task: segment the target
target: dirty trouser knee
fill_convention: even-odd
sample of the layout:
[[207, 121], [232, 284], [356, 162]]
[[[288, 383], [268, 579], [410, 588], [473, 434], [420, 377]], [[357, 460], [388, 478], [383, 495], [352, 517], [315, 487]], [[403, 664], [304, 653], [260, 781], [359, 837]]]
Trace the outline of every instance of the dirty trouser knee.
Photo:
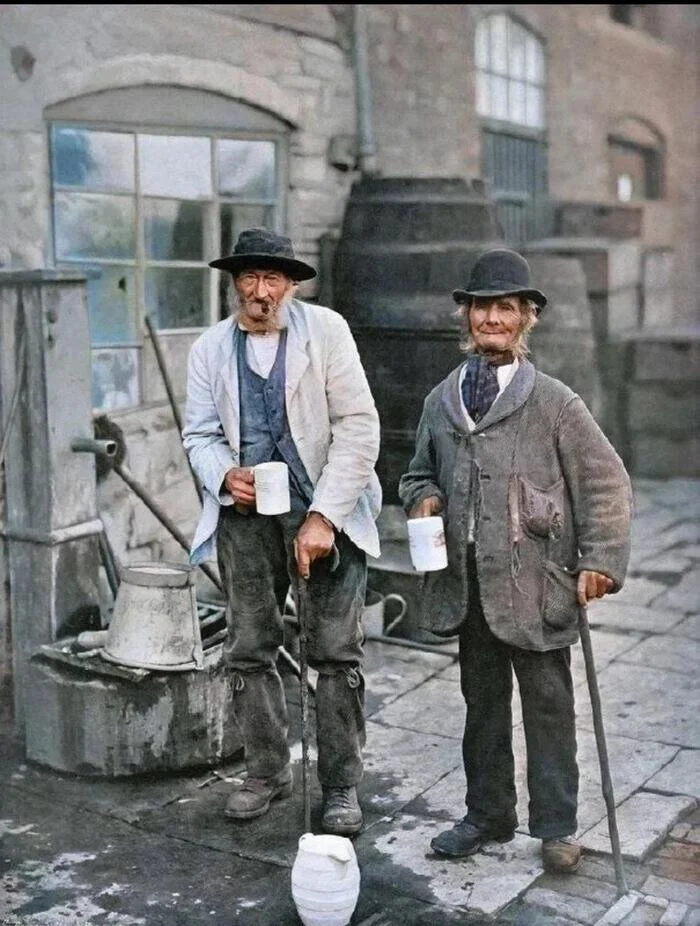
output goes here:
[[287, 741], [288, 719], [285, 695], [281, 679], [275, 669], [256, 672], [234, 672], [233, 697], [234, 715], [242, 735], [248, 775], [254, 778], [268, 778], [277, 774], [289, 764], [290, 753]]
[[318, 755], [318, 778], [323, 787], [344, 787], [356, 785], [361, 779], [363, 767], [362, 752], [365, 742], [364, 699], [364, 680], [359, 669], [349, 668], [332, 674], [320, 673], [318, 678], [315, 702], [316, 712]]

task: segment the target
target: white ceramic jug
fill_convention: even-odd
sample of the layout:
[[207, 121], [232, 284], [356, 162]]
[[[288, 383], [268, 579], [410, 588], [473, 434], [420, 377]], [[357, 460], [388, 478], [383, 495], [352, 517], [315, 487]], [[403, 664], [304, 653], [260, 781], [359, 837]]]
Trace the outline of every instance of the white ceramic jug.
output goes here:
[[356, 907], [360, 886], [360, 874], [356, 856], [352, 842], [346, 837], [334, 835], [305, 833], [299, 838], [298, 851], [291, 872], [292, 895], [300, 918], [304, 926], [347, 926]]

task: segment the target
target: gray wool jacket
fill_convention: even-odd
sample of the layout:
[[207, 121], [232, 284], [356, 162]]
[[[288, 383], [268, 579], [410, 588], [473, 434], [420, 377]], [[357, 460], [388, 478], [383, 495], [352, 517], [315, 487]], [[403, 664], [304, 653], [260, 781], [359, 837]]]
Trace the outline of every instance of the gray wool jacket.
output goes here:
[[454, 634], [468, 612], [467, 545], [472, 520], [480, 595], [485, 618], [492, 632], [508, 645], [542, 651], [570, 645], [578, 639], [577, 573], [590, 569], [611, 577], [616, 592], [622, 587], [629, 559], [632, 500], [631, 484], [624, 465], [580, 397], [561, 382], [535, 370], [531, 362], [522, 360], [513, 378], [470, 435], [459, 396], [459, 366], [427, 395], [417, 433], [415, 454], [399, 485], [399, 495], [407, 514], [420, 501], [434, 494], [443, 500], [449, 567], [424, 575], [420, 627], [440, 635]]

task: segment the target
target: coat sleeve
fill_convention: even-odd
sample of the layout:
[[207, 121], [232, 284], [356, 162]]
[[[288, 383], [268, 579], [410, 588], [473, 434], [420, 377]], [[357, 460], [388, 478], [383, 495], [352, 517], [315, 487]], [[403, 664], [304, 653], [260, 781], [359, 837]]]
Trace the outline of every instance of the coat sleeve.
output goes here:
[[435, 496], [439, 498], [445, 503], [445, 495], [438, 485], [437, 461], [434, 442], [429, 423], [431, 418], [429, 400], [425, 400], [416, 435], [416, 443], [414, 455], [410, 462], [408, 470], [399, 480], [398, 493], [403, 506], [407, 514], [420, 502], [429, 497]]
[[613, 591], [619, 591], [623, 584], [629, 560], [633, 499], [631, 482], [621, 459], [600, 428], [580, 397], [574, 396], [563, 408], [558, 425], [558, 445], [560, 460], [572, 503], [579, 554], [578, 571], [592, 570], [606, 575], [614, 581]]
[[326, 460], [315, 488], [310, 509], [319, 511], [332, 521], [338, 529], [342, 528], [369, 484], [379, 454], [380, 442], [380, 426], [378, 413], [355, 342], [347, 322], [340, 316], [336, 316], [327, 335], [327, 354], [325, 383], [331, 438]]
[[206, 362], [204, 341], [196, 341], [190, 351], [188, 362], [185, 420], [182, 432], [183, 445], [193, 469], [206, 490], [222, 503], [231, 502], [230, 496], [220, 493], [225, 474], [236, 462], [224, 433], [223, 428], [215, 402]]

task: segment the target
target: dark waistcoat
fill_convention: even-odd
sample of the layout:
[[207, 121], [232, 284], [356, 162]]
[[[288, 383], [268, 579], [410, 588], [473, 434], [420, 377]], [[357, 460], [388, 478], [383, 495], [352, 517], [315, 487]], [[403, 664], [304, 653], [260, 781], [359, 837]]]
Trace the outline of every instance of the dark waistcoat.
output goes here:
[[241, 465], [252, 467], [263, 462], [284, 461], [289, 468], [292, 505], [301, 500], [307, 507], [313, 496], [313, 487], [295, 446], [288, 424], [285, 405], [286, 357], [286, 345], [287, 333], [286, 329], [281, 332], [275, 360], [267, 380], [252, 370], [246, 360], [247, 333], [240, 332], [237, 357], [240, 403], [240, 437]]

